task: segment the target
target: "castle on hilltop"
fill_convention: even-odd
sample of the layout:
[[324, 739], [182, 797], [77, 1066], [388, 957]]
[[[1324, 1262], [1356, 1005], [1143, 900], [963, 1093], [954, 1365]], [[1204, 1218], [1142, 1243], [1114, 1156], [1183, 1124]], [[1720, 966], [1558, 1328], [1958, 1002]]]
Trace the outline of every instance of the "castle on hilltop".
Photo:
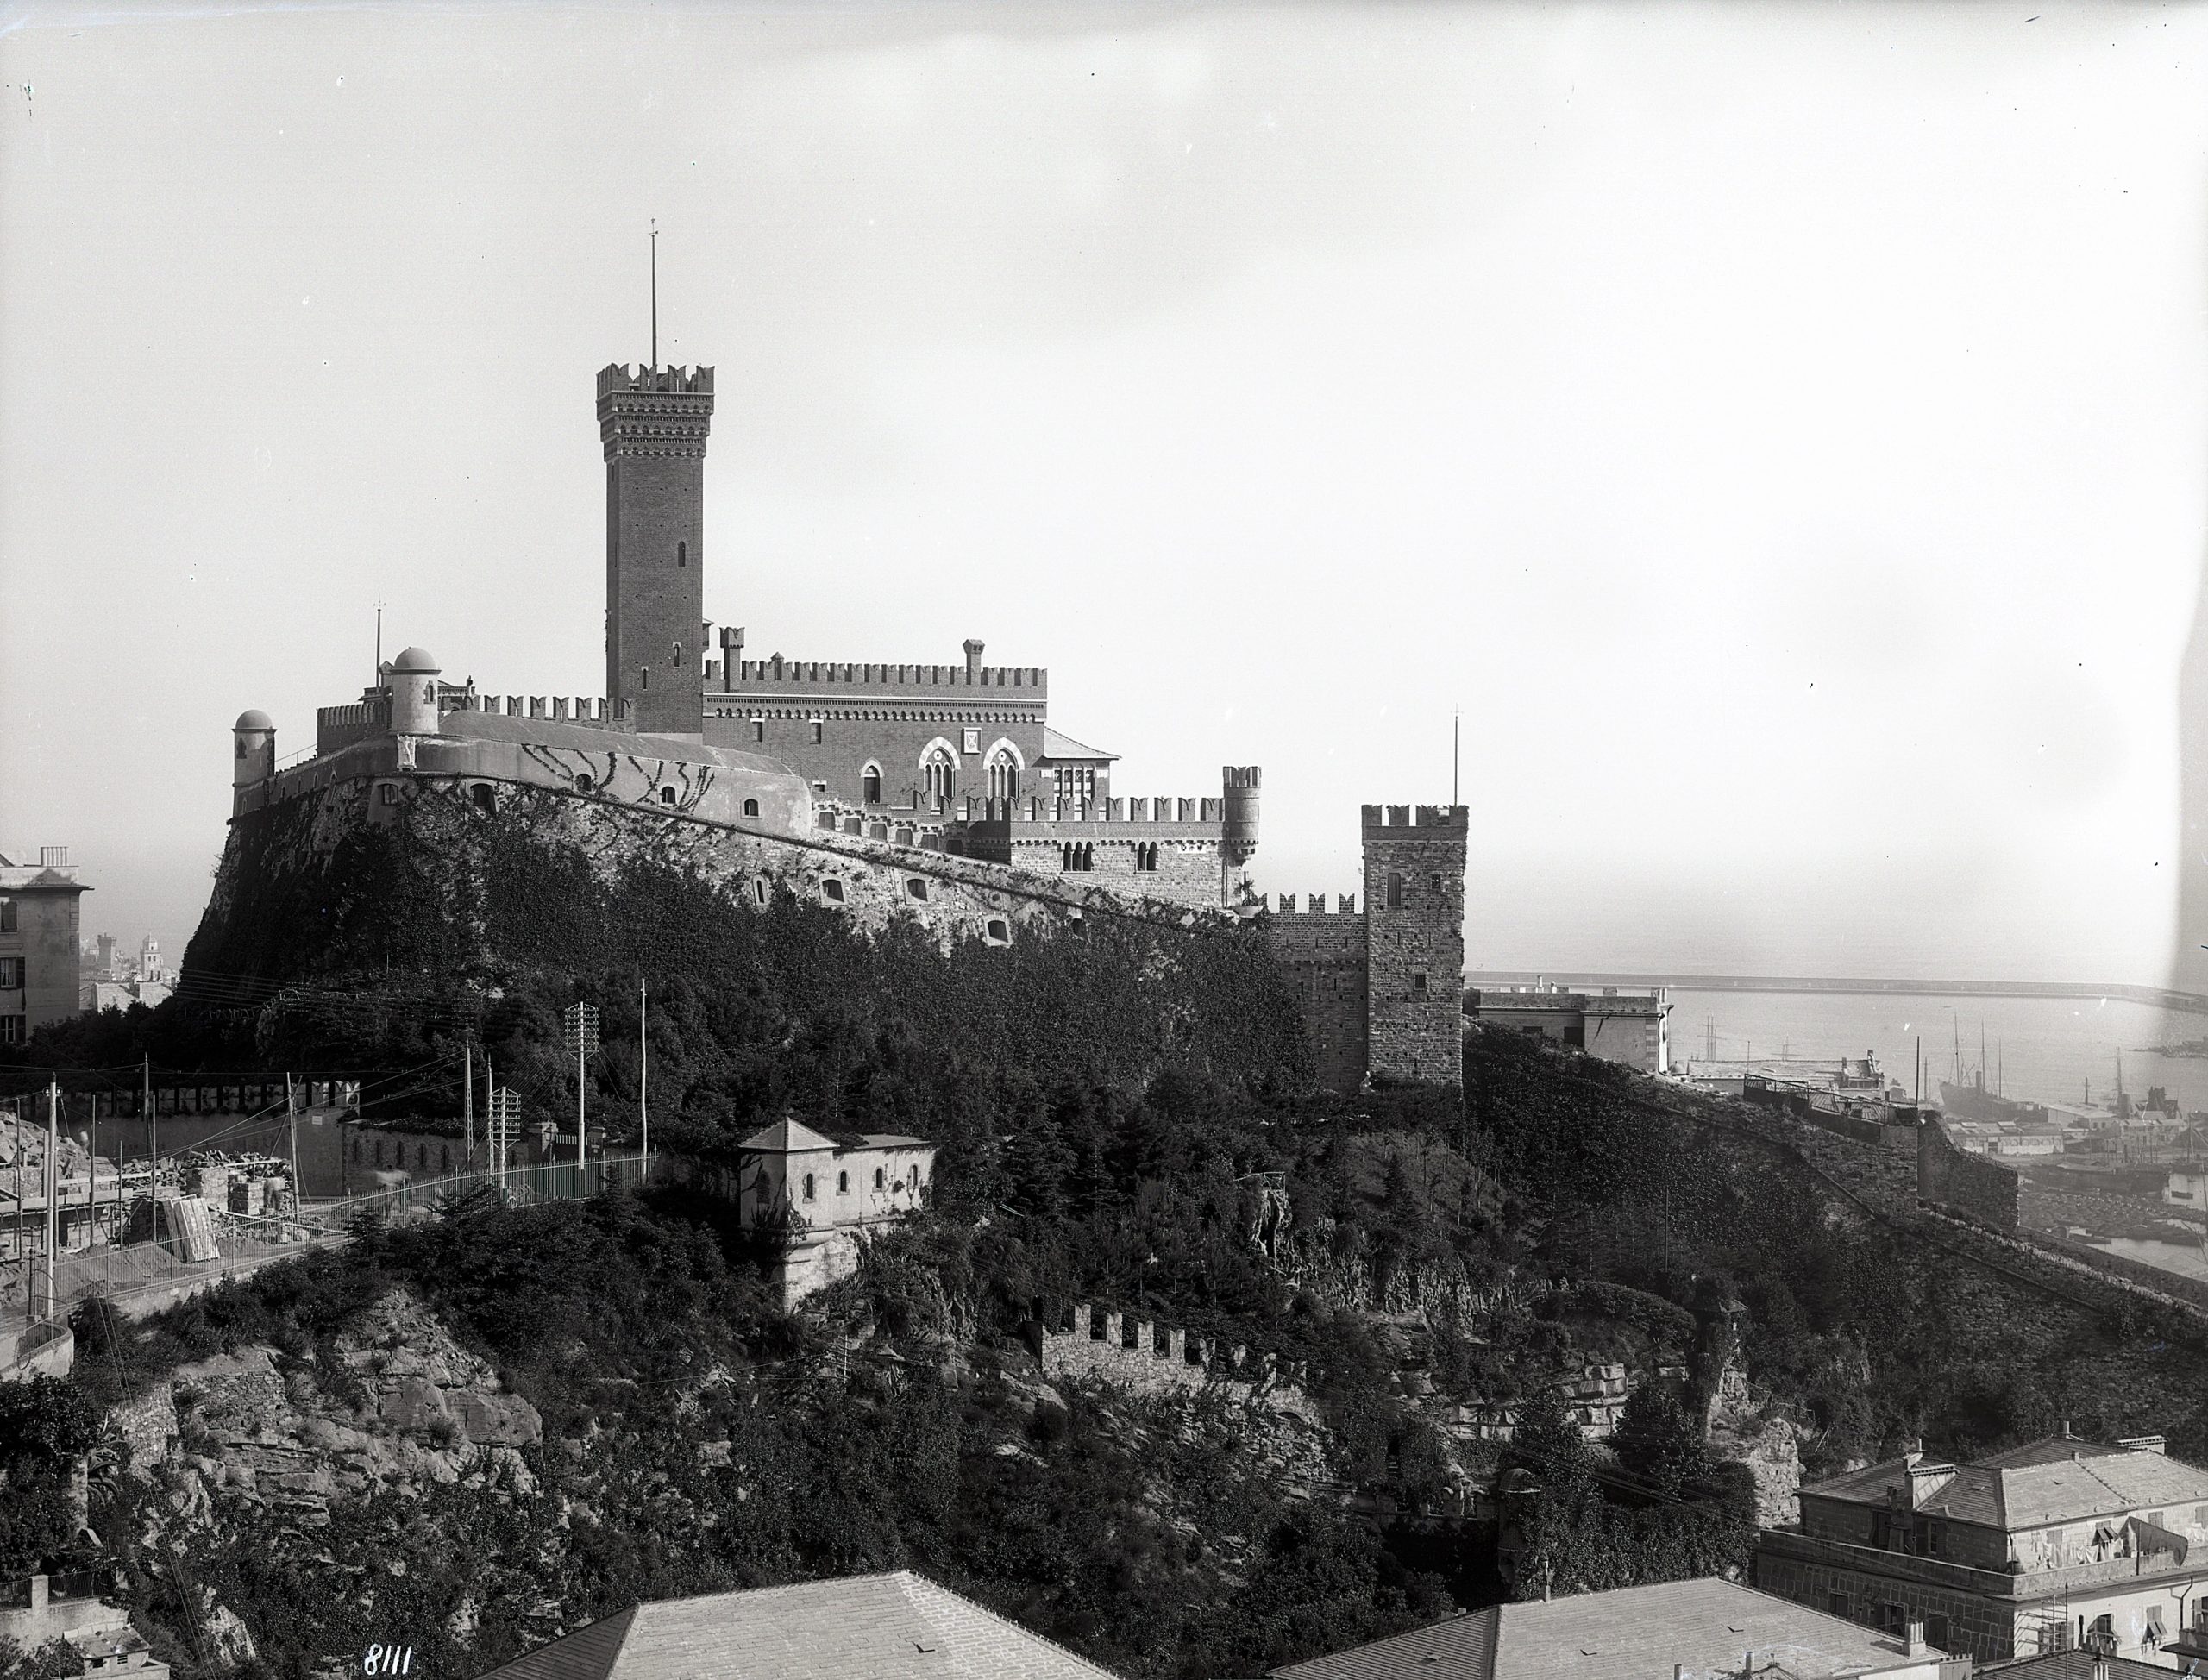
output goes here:
[[983, 642], [968, 639], [957, 663], [750, 658], [740, 628], [704, 618], [704, 468], [713, 408], [713, 369], [612, 366], [597, 375], [597, 411], [606, 467], [605, 690], [602, 697], [500, 695], [452, 681], [423, 648], [407, 647], [354, 702], [319, 709], [313, 754], [279, 767], [273, 720], [252, 710], [234, 728], [234, 821], [303, 798], [318, 799], [314, 844], [328, 851], [348, 825], [402, 823], [423, 798], [457, 800], [488, 815], [518, 788], [567, 794], [607, 817], [619, 808], [724, 831], [724, 848], [746, 858], [754, 903], [788, 890], [877, 918], [895, 911], [1003, 944], [1024, 920], [1077, 920], [1091, 913], [1264, 918], [1299, 990], [1322, 1081], [1346, 1091], [1376, 1075], [1452, 1082], [1459, 1077], [1466, 818], [1463, 806], [1364, 808], [1365, 912], [1345, 898], [1333, 915], [1272, 912], [1246, 876], [1258, 843], [1259, 768], [1226, 766], [1216, 796], [1127, 796], [1113, 791], [1115, 758], [1051, 727], [1044, 668], [983, 664]]

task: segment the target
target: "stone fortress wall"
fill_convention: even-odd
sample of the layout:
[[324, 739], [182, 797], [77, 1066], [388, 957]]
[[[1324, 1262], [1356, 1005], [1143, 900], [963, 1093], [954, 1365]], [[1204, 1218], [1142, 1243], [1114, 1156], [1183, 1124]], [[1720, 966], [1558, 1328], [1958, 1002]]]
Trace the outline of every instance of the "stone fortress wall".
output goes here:
[[1077, 1304], [1066, 1310], [1055, 1324], [1044, 1320], [1040, 1358], [1045, 1376], [1052, 1380], [1091, 1378], [1151, 1395], [1210, 1390], [1239, 1405], [1252, 1403], [1317, 1422], [1317, 1414], [1302, 1387], [1308, 1376], [1300, 1363], [1281, 1364], [1271, 1354], [1251, 1352], [1240, 1345], [1219, 1343], [1200, 1334], [1087, 1304]]
[[[746, 659], [741, 628], [724, 627], [716, 661], [703, 611], [703, 473], [714, 402], [712, 368], [610, 366], [598, 373], [596, 407], [607, 473], [606, 697], [492, 696], [448, 681], [428, 652], [408, 647], [354, 703], [320, 710], [312, 756], [284, 764], [269, 718], [250, 711], [235, 726], [234, 820], [312, 799], [311, 849], [333, 852], [349, 826], [493, 814], [522, 794], [564, 799], [572, 837], [609, 868], [652, 850], [676, 851], [740, 898], [787, 890], [841, 908], [869, 926], [915, 913], [946, 938], [963, 933], [1004, 943], [1037, 916], [1073, 925], [1093, 914], [1220, 921], [1264, 915], [1243, 873], [1258, 844], [1259, 769], [1226, 766], [1216, 799], [1114, 798], [1112, 755], [1051, 730], [1045, 669], [982, 664], [982, 642], [968, 639], [963, 665]], [[1364, 807], [1365, 912], [1346, 902], [1335, 930], [1283, 915], [1271, 927], [1282, 963], [1300, 979], [1325, 1082], [1347, 1092], [1375, 1076], [1459, 1081], [1466, 818], [1462, 807]], [[216, 893], [251, 890], [226, 868]]]

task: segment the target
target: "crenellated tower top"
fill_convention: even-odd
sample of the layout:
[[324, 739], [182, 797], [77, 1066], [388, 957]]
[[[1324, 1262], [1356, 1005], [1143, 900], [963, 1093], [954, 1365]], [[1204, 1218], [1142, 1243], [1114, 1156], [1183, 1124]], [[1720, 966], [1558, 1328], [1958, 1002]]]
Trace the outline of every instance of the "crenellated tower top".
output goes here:
[[597, 406], [605, 459], [705, 456], [713, 404], [713, 368], [667, 367], [653, 368], [612, 364], [599, 371], [597, 382]]

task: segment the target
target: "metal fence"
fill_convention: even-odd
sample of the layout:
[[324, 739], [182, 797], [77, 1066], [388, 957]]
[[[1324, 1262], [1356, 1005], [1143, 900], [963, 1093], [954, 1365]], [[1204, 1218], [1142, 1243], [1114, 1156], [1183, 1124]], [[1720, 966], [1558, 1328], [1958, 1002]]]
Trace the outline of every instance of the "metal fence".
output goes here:
[[612, 1189], [649, 1183], [662, 1161], [656, 1151], [652, 1156], [631, 1155], [604, 1157], [585, 1163], [564, 1162], [510, 1169], [503, 1174], [490, 1169], [417, 1181], [352, 1197], [310, 1204], [300, 1210], [300, 1222], [329, 1226], [341, 1224], [364, 1212], [377, 1211], [395, 1219], [416, 1211], [441, 1211], [451, 1202], [483, 1188], [497, 1193], [507, 1207], [586, 1198]]

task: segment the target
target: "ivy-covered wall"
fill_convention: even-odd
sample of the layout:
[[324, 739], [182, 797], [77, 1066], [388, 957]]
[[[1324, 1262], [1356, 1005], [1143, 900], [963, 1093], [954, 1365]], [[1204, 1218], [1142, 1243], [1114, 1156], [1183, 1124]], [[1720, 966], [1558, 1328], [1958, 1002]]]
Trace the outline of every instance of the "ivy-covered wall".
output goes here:
[[[1297, 1006], [1260, 926], [1227, 915], [1132, 902], [1097, 890], [842, 836], [797, 839], [512, 785], [486, 811], [463, 786], [412, 780], [388, 806], [357, 783], [243, 815], [235, 823], [208, 912], [185, 956], [264, 1056], [386, 1066], [438, 1056], [465, 1031], [496, 1056], [499, 1079], [549, 1105], [573, 1076], [557, 1050], [559, 1009], [578, 997], [600, 1003], [608, 1050], [593, 1065], [593, 1113], [618, 1127], [635, 1111], [637, 981], [650, 989], [654, 1123], [686, 1112], [731, 1125], [774, 1105], [854, 1125], [852, 1078], [889, 1063], [932, 1070], [927, 1084], [955, 1087], [965, 1069], [977, 1111], [1006, 1077], [1127, 1086], [1172, 1063], [1269, 1091], [1307, 1089], [1311, 1069]], [[908, 1111], [873, 1117], [923, 1131], [930, 1117]]]

